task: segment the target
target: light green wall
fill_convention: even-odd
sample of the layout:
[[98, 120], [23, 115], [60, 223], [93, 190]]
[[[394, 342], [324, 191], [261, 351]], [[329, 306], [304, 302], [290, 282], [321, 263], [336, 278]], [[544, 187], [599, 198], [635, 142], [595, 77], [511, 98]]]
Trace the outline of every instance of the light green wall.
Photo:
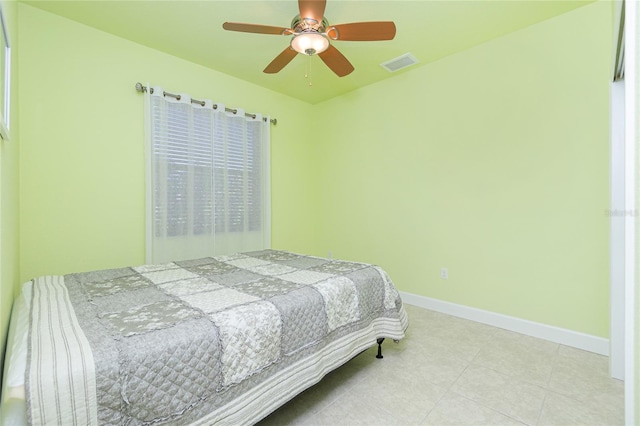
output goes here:
[[280, 124], [272, 127], [272, 176], [273, 244], [303, 251], [306, 241], [313, 239], [314, 229], [308, 221], [312, 207], [309, 177], [306, 171], [312, 159], [304, 147], [311, 142], [300, 137], [311, 106], [230, 77], [23, 4], [19, 4], [21, 51], [20, 64], [21, 192], [21, 280], [27, 280], [35, 276], [139, 264], [144, 262], [144, 178], [143, 97], [134, 90], [135, 82], [161, 85], [167, 90], [181, 91], [252, 111], [262, 112], [276, 117]]
[[[144, 261], [144, 179], [142, 97], [132, 89], [137, 80], [277, 116], [280, 124], [272, 127], [272, 247], [372, 262], [387, 268], [400, 290], [605, 337], [608, 333], [608, 91], [611, 8], [597, 3], [327, 102], [312, 106], [19, 3], [21, 53], [20, 60], [20, 266], [21, 281], [34, 276], [136, 264]], [[450, 279], [439, 280], [439, 267], [449, 267]]]
[[0, 141], [0, 366], [2, 365], [7, 329], [15, 290], [18, 286], [18, 247], [19, 243], [18, 226], [18, 174], [19, 132], [17, 120], [17, 98], [18, 66], [17, 55], [18, 49], [17, 26], [17, 8], [15, 2], [7, 1], [2, 1], [1, 5], [8, 32], [8, 37], [12, 51], [12, 60], [11, 111], [10, 134], [12, 138], [8, 141]]
[[[525, 29], [317, 106], [314, 112], [323, 124], [324, 139], [317, 144], [321, 200], [317, 217], [322, 221], [318, 253], [377, 263], [386, 268], [400, 290], [607, 338], [609, 325], [608, 254], [608, 216], [609, 191], [608, 158], [609, 153], [608, 104], [611, 34], [611, 5], [599, 2]], [[449, 280], [438, 278], [441, 266], [449, 269]]]

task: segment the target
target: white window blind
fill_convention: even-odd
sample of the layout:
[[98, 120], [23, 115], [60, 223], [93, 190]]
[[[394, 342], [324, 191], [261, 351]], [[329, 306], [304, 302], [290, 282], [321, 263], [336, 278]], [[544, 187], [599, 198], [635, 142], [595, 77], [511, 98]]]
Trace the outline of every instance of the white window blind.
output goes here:
[[147, 263], [158, 263], [245, 251], [258, 250], [269, 247], [269, 175], [268, 162], [270, 124], [259, 114], [247, 116], [239, 109], [229, 112], [219, 103], [214, 110], [212, 100], [192, 102], [190, 96], [184, 94], [174, 97], [164, 96], [162, 88], [154, 87], [147, 96]]

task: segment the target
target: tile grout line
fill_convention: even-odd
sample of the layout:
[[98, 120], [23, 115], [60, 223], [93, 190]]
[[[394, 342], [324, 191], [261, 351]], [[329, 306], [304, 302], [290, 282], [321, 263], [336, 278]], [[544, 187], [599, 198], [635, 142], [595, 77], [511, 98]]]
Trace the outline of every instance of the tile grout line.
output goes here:
[[[453, 387], [472, 364], [475, 359], [481, 351], [481, 347], [478, 351], [470, 361], [468, 361], [465, 367], [455, 379], [451, 383], [446, 389], [440, 397], [436, 403], [423, 419], [423, 424], [429, 416], [439, 405], [442, 400], [446, 394], [451, 393], [458, 395], [458, 393], [452, 390]], [[467, 399], [464, 395], [459, 395]]]
[[535, 425], [539, 425], [540, 424], [540, 420], [545, 407], [547, 396], [548, 391], [549, 390], [545, 389], [545, 393], [541, 406], [540, 410], [537, 417]]
[[[503, 371], [490, 367], [488, 367], [474, 363], [479, 356], [483, 349], [487, 344], [486, 342], [478, 351], [463, 372], [453, 383], [457, 382], [464, 372], [471, 366], [482, 368], [492, 371], [511, 380], [515, 380], [522, 383], [539, 388], [545, 392], [545, 399], [546, 397], [546, 389], [540, 386], [518, 378], [511, 375]], [[503, 412], [488, 405], [482, 402], [469, 397], [463, 394], [452, 392], [483, 407], [499, 414], [507, 417], [522, 424], [525, 424], [529, 426], [534, 426], [508, 413]], [[544, 398], [537, 416], [535, 425], [538, 422], [544, 403]], [[497, 333], [496, 330], [493, 334]]]
[[554, 356], [551, 370], [544, 386], [542, 389], [544, 390], [544, 397], [542, 402], [541, 407], [536, 420], [536, 425], [540, 425], [540, 420], [545, 407], [548, 394], [550, 391], [549, 386], [550, 388], [550, 383], [560, 356], [560, 349], [562, 345], [558, 344], [555, 352], [555, 356]]
[[549, 390], [551, 379], [554, 373], [559, 360], [560, 354], [560, 349], [562, 345], [558, 343], [558, 345], [551, 370], [551, 371], [545, 385], [545, 390]]

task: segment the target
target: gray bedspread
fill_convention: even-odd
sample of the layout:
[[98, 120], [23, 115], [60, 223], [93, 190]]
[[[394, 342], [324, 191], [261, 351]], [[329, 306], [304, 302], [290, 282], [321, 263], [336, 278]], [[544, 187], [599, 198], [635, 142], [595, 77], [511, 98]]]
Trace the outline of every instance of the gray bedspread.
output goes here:
[[[95, 421], [100, 424], [176, 424], [256, 421], [284, 402], [289, 388], [298, 391], [318, 381], [328, 370], [344, 362], [380, 337], [401, 339], [408, 321], [399, 295], [385, 271], [373, 265], [313, 257], [281, 251], [266, 250], [255, 252], [170, 263], [65, 275], [60, 282], [90, 349], [95, 371]], [[27, 385], [32, 422], [45, 421], [35, 413], [39, 404], [48, 404], [40, 394], [47, 384], [39, 381], [41, 373], [32, 373]], [[33, 372], [42, 348], [33, 342], [38, 333], [32, 330], [30, 359]], [[44, 288], [44, 281], [34, 280], [34, 288]], [[241, 410], [253, 410], [251, 415]]]

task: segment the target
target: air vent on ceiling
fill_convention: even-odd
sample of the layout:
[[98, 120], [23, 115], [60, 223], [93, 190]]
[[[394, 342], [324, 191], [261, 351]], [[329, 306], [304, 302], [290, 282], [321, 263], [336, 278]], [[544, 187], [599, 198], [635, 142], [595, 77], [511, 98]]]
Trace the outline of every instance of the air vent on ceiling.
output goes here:
[[410, 52], [405, 54], [398, 57], [382, 63], [380, 65], [388, 71], [393, 72], [400, 70], [418, 63], [418, 61]]

